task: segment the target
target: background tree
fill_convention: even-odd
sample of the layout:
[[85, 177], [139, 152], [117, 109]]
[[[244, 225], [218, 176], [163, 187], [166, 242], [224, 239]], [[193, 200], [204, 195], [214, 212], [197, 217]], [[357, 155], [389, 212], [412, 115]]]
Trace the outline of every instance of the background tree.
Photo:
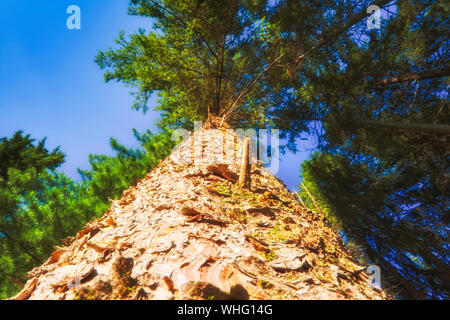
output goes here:
[[[342, 232], [361, 262], [380, 265], [385, 286], [405, 298], [445, 298], [449, 291], [449, 280], [448, 251], [446, 247], [448, 242], [445, 204], [438, 198], [433, 199], [431, 204], [423, 203], [424, 194], [420, 185], [416, 184], [418, 178], [413, 174], [405, 174], [402, 168], [387, 168], [377, 159], [340, 152], [333, 154], [317, 154], [310, 160], [302, 164], [302, 172], [303, 182], [338, 230]], [[303, 188], [302, 198], [308, 200], [309, 196]]]
[[45, 146], [45, 139], [35, 144], [29, 135], [24, 135], [19, 130], [9, 139], [3, 137], [0, 141], [0, 269], [1, 296], [4, 297], [16, 290], [19, 283], [24, 281], [24, 274], [34, 266], [43, 262], [48, 252], [57, 239], [67, 236], [67, 232], [71, 232], [67, 226], [74, 221], [63, 214], [69, 212], [64, 208], [70, 183], [66, 177], [56, 174], [54, 170], [64, 161], [64, 154], [57, 149], [50, 152]]

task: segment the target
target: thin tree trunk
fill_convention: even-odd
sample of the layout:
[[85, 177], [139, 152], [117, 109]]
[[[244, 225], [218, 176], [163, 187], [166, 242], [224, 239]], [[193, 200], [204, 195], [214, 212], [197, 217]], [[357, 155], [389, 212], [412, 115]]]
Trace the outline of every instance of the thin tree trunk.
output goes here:
[[244, 144], [242, 152], [241, 165], [240, 169], [239, 182], [239, 186], [243, 188], [250, 189], [250, 174], [249, 153], [249, 144], [250, 142], [248, 137], [244, 137]]
[[307, 208], [306, 204], [305, 204], [300, 195], [296, 192], [295, 193], [295, 194], [298, 200], [300, 201], [304, 208]]
[[368, 127], [372, 126], [377, 127], [389, 128], [401, 130], [412, 131], [417, 131], [437, 134], [448, 135], [450, 134], [450, 126], [443, 124], [418, 123], [413, 123], [409, 122], [407, 123], [397, 122], [393, 122], [374, 120], [352, 120], [348, 122], [355, 124], [359, 126]]
[[10, 281], [22, 288], [24, 288], [25, 284], [21, 281], [13, 277], [10, 277]]

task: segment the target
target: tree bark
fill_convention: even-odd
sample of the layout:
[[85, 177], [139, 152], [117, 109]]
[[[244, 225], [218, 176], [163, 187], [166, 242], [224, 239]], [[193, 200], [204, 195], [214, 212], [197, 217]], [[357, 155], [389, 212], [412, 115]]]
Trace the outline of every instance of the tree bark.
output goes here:
[[241, 163], [240, 169], [239, 182], [238, 181], [239, 186], [243, 188], [250, 189], [250, 174], [249, 153], [249, 144], [250, 142], [248, 137], [244, 137], [244, 144], [242, 152]]

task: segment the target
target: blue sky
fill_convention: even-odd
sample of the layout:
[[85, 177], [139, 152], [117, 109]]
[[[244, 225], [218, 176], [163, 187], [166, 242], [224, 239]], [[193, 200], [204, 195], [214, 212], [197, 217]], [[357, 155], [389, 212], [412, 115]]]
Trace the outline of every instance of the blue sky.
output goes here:
[[[138, 146], [132, 134], [132, 127], [142, 131], [153, 128], [157, 113], [149, 112], [145, 115], [131, 109], [133, 99], [129, 94], [132, 89], [116, 83], [104, 83], [102, 72], [94, 62], [98, 50], [112, 47], [120, 29], [130, 33], [141, 27], [148, 30], [152, 27], [148, 20], [127, 15], [128, 0], [69, 0], [50, 0], [32, 1], [0, 0], [0, 137], [10, 136], [16, 131], [20, 129], [38, 139], [47, 138], [47, 147], [52, 148], [59, 146], [67, 156], [66, 161], [60, 169], [75, 179], [80, 179], [76, 168], [89, 169], [88, 155], [92, 153], [99, 154], [110, 154], [109, 137], [115, 137], [126, 146]], [[313, 146], [308, 142], [302, 142], [299, 153], [282, 156], [278, 175], [291, 189], [299, 183], [299, 165], [309, 154]], [[65, 22], [69, 16], [66, 12], [67, 7], [74, 4], [81, 8], [81, 30], [68, 30]]]

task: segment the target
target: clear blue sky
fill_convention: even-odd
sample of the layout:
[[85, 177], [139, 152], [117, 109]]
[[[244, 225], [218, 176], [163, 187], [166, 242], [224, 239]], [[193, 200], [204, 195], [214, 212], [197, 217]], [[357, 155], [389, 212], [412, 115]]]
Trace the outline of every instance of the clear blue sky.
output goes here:
[[[94, 62], [94, 58], [99, 50], [113, 46], [119, 30], [133, 32], [139, 27], [149, 30], [152, 26], [148, 20], [127, 15], [128, 0], [69, 0], [46, 0], [34, 1], [0, 0], [0, 137], [10, 136], [16, 131], [20, 129], [38, 139], [47, 138], [47, 146], [51, 148], [60, 146], [62, 151], [67, 155], [66, 162], [61, 168], [68, 176], [79, 179], [77, 168], [88, 169], [88, 154], [111, 154], [109, 138], [113, 136], [126, 146], [138, 146], [132, 134], [132, 127], [141, 131], [152, 129], [157, 113], [150, 112], [145, 115], [131, 109], [133, 99], [129, 94], [132, 89], [116, 83], [104, 83], [102, 72]], [[278, 175], [291, 189], [299, 183], [299, 165], [309, 154], [312, 144], [303, 142], [297, 155], [288, 154], [283, 156]], [[67, 7], [73, 4], [77, 5], [81, 8], [82, 30], [68, 30], [66, 26]]]

